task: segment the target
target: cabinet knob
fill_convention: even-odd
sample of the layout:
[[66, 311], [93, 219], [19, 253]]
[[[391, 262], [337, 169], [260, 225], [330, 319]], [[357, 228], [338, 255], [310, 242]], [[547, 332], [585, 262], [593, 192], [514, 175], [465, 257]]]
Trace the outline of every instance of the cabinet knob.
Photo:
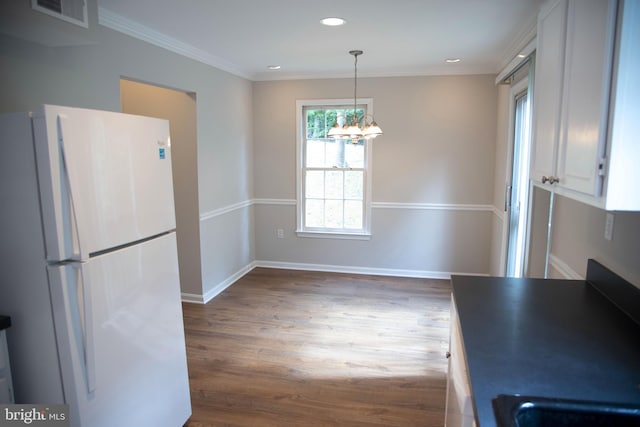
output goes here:
[[445, 354], [447, 359], [449, 359], [451, 357], [451, 353], [448, 351], [447, 350], [446, 354]]

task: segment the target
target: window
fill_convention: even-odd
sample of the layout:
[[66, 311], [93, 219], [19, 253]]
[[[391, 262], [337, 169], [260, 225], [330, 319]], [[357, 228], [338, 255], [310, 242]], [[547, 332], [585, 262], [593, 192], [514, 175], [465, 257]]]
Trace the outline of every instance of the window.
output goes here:
[[[326, 100], [324, 101], [298, 101], [298, 170], [297, 185], [298, 235], [318, 237], [365, 238], [370, 237], [370, 173], [369, 169], [370, 143], [363, 139], [357, 140], [328, 138], [327, 134], [336, 121], [340, 124], [350, 121], [353, 115], [353, 103], [348, 100]], [[371, 100], [360, 100], [361, 104], [357, 105], [356, 111], [358, 119], [372, 112]]]

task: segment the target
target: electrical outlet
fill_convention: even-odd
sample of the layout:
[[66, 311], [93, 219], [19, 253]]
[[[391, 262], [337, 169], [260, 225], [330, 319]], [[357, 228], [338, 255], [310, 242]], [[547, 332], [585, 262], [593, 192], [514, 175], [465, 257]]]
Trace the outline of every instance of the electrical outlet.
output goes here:
[[277, 238], [279, 239], [283, 239], [284, 237], [284, 230], [280, 228], [276, 230]]
[[605, 228], [604, 235], [605, 239], [611, 241], [613, 236], [614, 218], [614, 214], [609, 212], [606, 213]]

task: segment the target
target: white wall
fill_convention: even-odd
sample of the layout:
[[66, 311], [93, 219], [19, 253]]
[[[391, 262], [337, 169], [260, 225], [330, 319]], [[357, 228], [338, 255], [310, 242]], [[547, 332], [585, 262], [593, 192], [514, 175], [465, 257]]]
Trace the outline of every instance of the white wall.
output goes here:
[[[0, 3], [0, 78], [1, 84], [0, 111], [29, 111], [45, 103], [120, 111], [120, 81], [122, 77], [197, 94], [197, 163], [192, 166], [197, 172], [198, 206], [188, 207], [199, 214], [200, 228], [199, 240], [194, 238], [191, 256], [201, 256], [201, 289], [182, 289], [187, 298], [196, 300], [219, 289], [220, 284], [230, 282], [253, 260], [252, 215], [248, 202], [252, 197], [252, 83], [246, 80], [98, 25], [96, 0], [88, 1], [90, 24], [88, 30], [31, 10], [29, 1], [7, 0]], [[229, 211], [228, 206], [241, 206]]]
[[[353, 79], [343, 79], [255, 82], [253, 92], [255, 198], [261, 202], [255, 208], [255, 241], [257, 262], [272, 265], [285, 265], [390, 274], [447, 277], [451, 273], [489, 274], [493, 204], [493, 187], [496, 127], [497, 89], [491, 76], [441, 76], [437, 77], [365, 78], [358, 80], [358, 96], [373, 99], [375, 118], [386, 133], [373, 141], [372, 183], [373, 187], [372, 239], [368, 241], [300, 238], [295, 235], [296, 124], [295, 117], [296, 100], [346, 98], [353, 90]], [[285, 229], [285, 239], [276, 239], [276, 228]]]

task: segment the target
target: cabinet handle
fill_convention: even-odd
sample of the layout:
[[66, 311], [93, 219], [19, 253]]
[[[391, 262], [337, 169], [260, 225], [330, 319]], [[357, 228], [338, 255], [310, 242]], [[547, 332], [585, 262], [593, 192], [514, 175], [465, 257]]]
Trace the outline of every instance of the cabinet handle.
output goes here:
[[447, 350], [446, 354], [445, 354], [447, 359], [449, 359], [451, 357], [451, 353], [448, 351]]
[[543, 175], [541, 181], [543, 184], [547, 183], [552, 184], [557, 183], [560, 181], [558, 177], [548, 176], [550, 177], [544, 176]]

